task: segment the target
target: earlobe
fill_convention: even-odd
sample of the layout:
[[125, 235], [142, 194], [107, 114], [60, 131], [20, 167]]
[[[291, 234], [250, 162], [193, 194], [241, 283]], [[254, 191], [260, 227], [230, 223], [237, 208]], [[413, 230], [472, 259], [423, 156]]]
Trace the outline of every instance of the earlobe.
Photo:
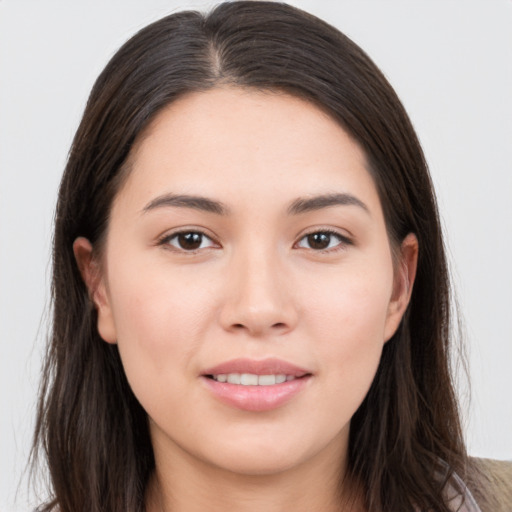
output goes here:
[[388, 341], [395, 333], [406, 310], [410, 300], [417, 270], [418, 252], [419, 248], [417, 238], [413, 233], [409, 233], [404, 239], [400, 247], [399, 261], [395, 270], [393, 292], [389, 305], [385, 331], [385, 341]]
[[94, 256], [92, 245], [89, 240], [83, 237], [78, 237], [73, 244], [73, 252], [82, 278], [87, 288], [90, 300], [92, 301], [97, 311], [98, 321], [98, 331], [102, 339], [109, 343], [116, 343], [117, 339], [113, 315], [104, 276], [101, 270], [100, 265]]

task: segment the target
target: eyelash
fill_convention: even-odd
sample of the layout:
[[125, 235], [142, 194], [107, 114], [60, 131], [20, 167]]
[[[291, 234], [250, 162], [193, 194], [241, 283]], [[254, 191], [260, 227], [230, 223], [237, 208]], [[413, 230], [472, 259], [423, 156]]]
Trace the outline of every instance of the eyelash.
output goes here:
[[200, 230], [189, 229], [191, 230], [183, 230], [169, 234], [164, 235], [163, 237], [159, 239], [157, 245], [161, 246], [165, 246], [173, 250], [187, 254], [196, 254], [200, 250], [206, 249], [211, 247], [204, 248], [199, 247], [196, 249], [191, 249], [189, 250], [182, 248], [174, 246], [170, 243], [173, 239], [177, 239], [179, 236], [190, 235], [199, 235], [201, 238], [201, 246], [205, 238], [206, 239], [209, 240], [214, 244], [218, 244], [213, 238]]
[[303, 235], [295, 245], [299, 244], [303, 240], [313, 235], [320, 235], [318, 234], [326, 235], [337, 238], [339, 242], [336, 246], [330, 248], [320, 249], [315, 249], [309, 248], [316, 253], [333, 253], [347, 248], [347, 246], [353, 245], [353, 241], [351, 239], [335, 230], [329, 229], [317, 229]]
[[[302, 247], [297, 247], [299, 248], [311, 250], [316, 253], [332, 253], [346, 249], [347, 246], [353, 245], [352, 240], [336, 231], [331, 229], [317, 229], [303, 235], [294, 245], [295, 248], [302, 241], [313, 235], [326, 235], [330, 237], [336, 237], [339, 242], [336, 246], [323, 249], [317, 249]], [[174, 246], [170, 243], [172, 240], [184, 235], [199, 235], [201, 238], [201, 246], [205, 238], [208, 239], [213, 244], [218, 244], [212, 237], [200, 230], [192, 230], [184, 230], [165, 235], [157, 241], [157, 245], [170, 247], [174, 250], [186, 254], [195, 254], [201, 250], [208, 249], [212, 247], [200, 247], [188, 250], [181, 247]]]

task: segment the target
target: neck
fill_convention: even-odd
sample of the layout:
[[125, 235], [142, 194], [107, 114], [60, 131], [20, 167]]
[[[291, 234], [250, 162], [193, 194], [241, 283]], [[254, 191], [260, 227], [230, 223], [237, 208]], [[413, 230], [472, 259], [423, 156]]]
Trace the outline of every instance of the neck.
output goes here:
[[315, 509], [324, 512], [360, 512], [364, 510], [358, 486], [351, 482], [346, 473], [346, 462], [338, 450], [328, 447], [325, 452], [293, 468], [270, 474], [241, 474], [223, 469], [198, 460], [189, 454], [181, 454], [177, 457], [161, 457], [155, 452], [156, 470], [148, 487], [146, 508], [148, 512], [222, 512], [226, 510], [237, 510], [237, 512], [287, 512], [291, 510], [295, 512], [310, 512]]

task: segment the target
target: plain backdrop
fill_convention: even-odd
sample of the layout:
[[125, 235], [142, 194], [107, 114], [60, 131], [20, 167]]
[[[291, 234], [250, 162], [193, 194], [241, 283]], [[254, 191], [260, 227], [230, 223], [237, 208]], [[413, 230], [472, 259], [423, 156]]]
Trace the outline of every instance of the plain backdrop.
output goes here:
[[[469, 452], [474, 455], [512, 460], [512, 133], [512, 2], [508, 0], [357, 0], [305, 1], [289, 2], [324, 18], [360, 44], [383, 70], [405, 104], [423, 144], [437, 190], [455, 285], [465, 326], [473, 399], [468, 406], [466, 386], [461, 385]], [[52, 218], [58, 184], [71, 141], [91, 86], [113, 52], [134, 32], [163, 15], [185, 8], [210, 8], [215, 2], [147, 0], [87, 1], [0, 0], [0, 511], [27, 510], [25, 484], [20, 487], [18, 505], [14, 505], [15, 493], [29, 450], [41, 358], [47, 326]]]

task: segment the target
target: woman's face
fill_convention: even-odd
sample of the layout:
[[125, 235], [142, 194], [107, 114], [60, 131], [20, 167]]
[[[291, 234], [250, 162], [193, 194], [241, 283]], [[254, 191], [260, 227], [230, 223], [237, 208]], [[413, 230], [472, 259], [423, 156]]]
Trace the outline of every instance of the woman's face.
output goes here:
[[130, 385], [149, 417], [156, 458], [166, 457], [247, 474], [273, 474], [314, 460], [337, 463], [346, 452], [350, 419], [368, 391], [378, 365], [383, 345], [394, 334], [407, 303], [415, 268], [416, 246], [414, 237], [408, 237], [402, 248], [403, 265], [394, 265], [379, 198], [361, 149], [334, 120], [312, 105], [289, 95], [225, 87], [182, 97], [159, 114], [135, 146], [130, 159], [131, 170], [113, 205], [104, 252], [99, 263], [90, 260], [88, 241], [77, 239], [74, 249], [98, 308], [98, 328], [105, 342], [117, 343]]

